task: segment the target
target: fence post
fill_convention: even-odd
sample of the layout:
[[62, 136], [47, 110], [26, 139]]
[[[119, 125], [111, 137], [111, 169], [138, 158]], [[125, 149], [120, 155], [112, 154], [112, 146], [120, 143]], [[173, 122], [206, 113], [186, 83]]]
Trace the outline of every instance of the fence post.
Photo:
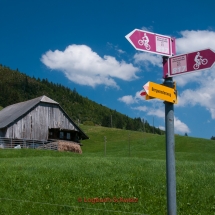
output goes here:
[[130, 155], [130, 132], [128, 136], [129, 148], [129, 157]]
[[106, 136], [104, 136], [104, 154], [106, 157]]

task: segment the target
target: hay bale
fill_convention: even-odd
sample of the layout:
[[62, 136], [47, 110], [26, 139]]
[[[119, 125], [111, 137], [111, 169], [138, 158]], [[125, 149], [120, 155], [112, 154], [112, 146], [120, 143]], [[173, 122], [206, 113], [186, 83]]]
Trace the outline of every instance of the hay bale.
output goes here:
[[58, 150], [61, 151], [68, 151], [77, 153], [82, 154], [82, 150], [79, 144], [73, 142], [63, 141], [59, 141], [58, 144]]

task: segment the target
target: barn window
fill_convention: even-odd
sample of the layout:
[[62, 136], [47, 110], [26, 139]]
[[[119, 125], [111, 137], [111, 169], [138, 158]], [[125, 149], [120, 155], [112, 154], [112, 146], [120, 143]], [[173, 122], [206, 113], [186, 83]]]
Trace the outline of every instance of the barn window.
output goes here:
[[60, 139], [63, 139], [64, 137], [64, 132], [61, 131], [60, 134]]
[[70, 140], [71, 138], [71, 137], [70, 133], [67, 133], [67, 139]]

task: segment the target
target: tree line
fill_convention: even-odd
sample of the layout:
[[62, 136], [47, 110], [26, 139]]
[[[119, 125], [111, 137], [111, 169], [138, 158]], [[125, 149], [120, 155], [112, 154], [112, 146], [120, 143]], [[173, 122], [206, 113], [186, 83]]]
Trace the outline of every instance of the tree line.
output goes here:
[[4, 107], [9, 105], [28, 100], [44, 95], [45, 95], [58, 102], [68, 115], [77, 123], [81, 123], [91, 125], [99, 125], [107, 127], [111, 127], [129, 130], [140, 131], [144, 131], [150, 133], [160, 134], [160, 135], [165, 133], [164, 131], [159, 129], [152, 126], [145, 120], [139, 117], [134, 119], [127, 116], [116, 111], [106, 107], [91, 100], [86, 97], [79, 95], [75, 88], [73, 90], [60, 84], [53, 83], [45, 79], [36, 78], [27, 76], [26, 74], [22, 73], [17, 70], [12, 70], [8, 67], [0, 65], [0, 110]]

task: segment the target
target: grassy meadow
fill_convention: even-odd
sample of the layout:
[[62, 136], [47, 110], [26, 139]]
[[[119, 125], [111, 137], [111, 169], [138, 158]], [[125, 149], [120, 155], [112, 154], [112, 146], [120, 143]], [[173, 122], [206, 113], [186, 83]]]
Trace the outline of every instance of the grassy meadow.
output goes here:
[[[91, 139], [83, 141], [83, 154], [80, 155], [68, 152], [46, 151], [25, 149], [17, 150], [0, 150], [0, 215], [35, 214], [79, 214], [111, 214], [115, 215], [128, 214], [163, 215], [167, 214], [166, 202], [166, 169], [165, 146], [165, 136], [161, 136], [147, 133], [100, 127], [98, 126], [80, 126]], [[177, 209], [179, 215], [206, 215], [215, 214], [215, 141], [175, 135], [176, 151]]]

